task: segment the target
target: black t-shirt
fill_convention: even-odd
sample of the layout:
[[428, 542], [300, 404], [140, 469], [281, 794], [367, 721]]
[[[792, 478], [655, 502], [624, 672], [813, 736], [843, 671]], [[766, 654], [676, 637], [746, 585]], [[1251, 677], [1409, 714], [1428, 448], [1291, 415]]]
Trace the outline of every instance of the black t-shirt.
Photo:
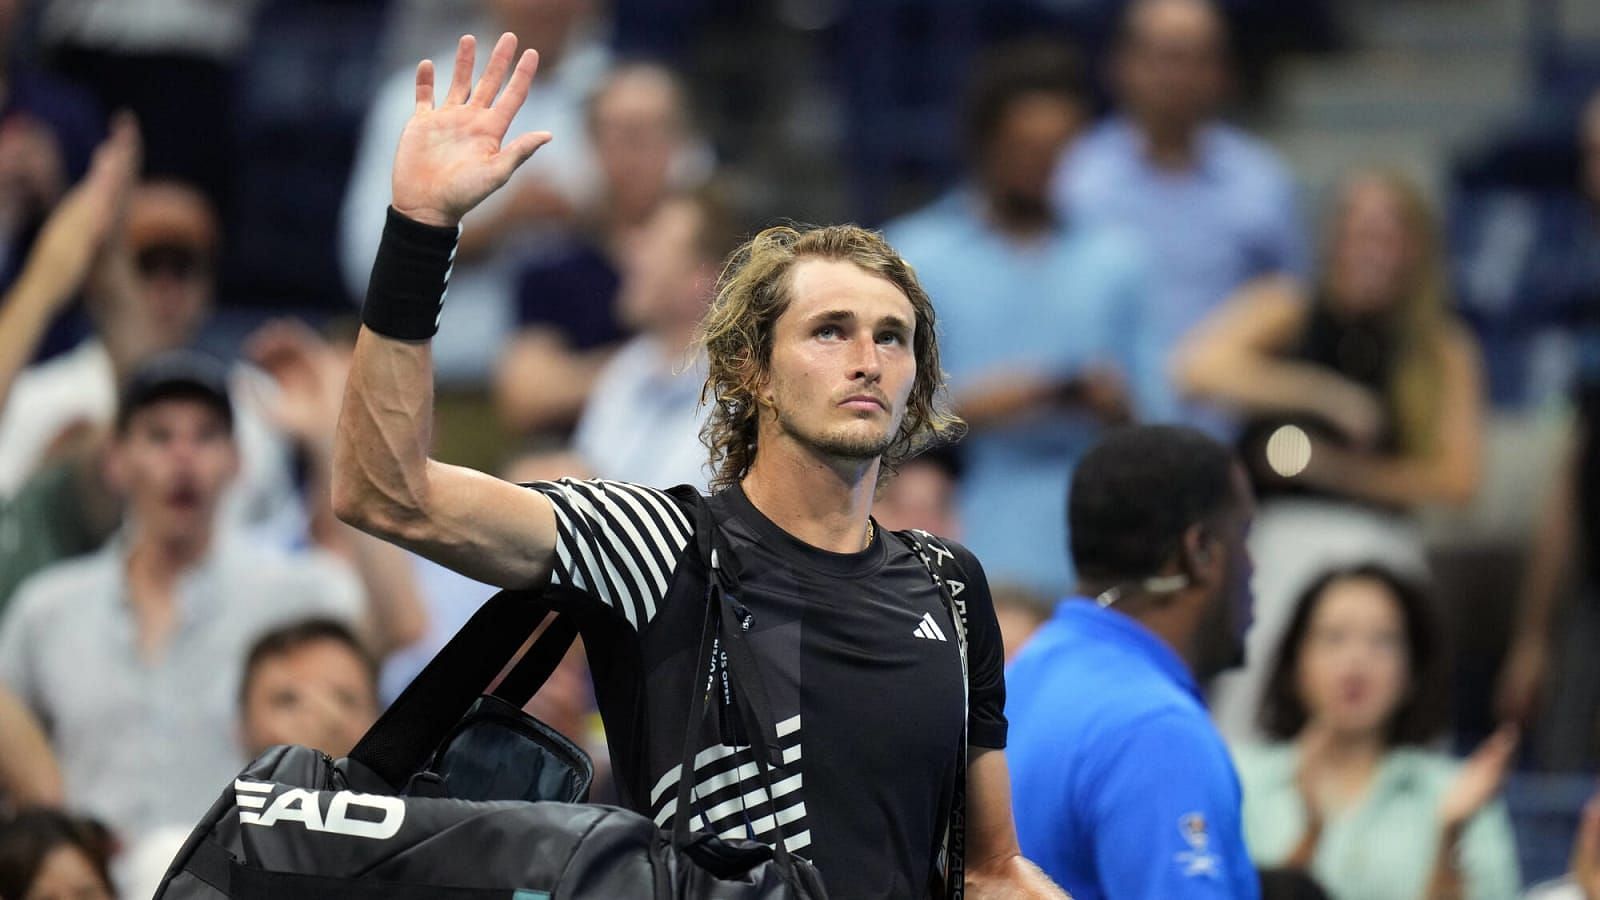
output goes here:
[[[732, 560], [720, 561], [738, 577], [737, 601], [750, 611], [749, 642], [755, 652], [784, 761], [771, 775], [774, 798], [767, 797], [748, 747], [723, 743], [718, 718], [707, 719], [695, 761], [695, 828], [772, 843], [775, 821], [791, 850], [815, 863], [834, 898], [899, 898], [925, 895], [943, 833], [962, 726], [961, 662], [953, 624], [926, 566], [899, 538], [879, 530], [870, 548], [841, 555], [806, 545], [763, 517], [736, 487], [706, 499]], [[697, 658], [704, 621], [706, 574], [693, 544], [694, 512], [672, 494], [623, 482], [564, 480], [531, 485], [552, 499], [560, 532], [552, 583], [554, 601], [576, 609], [601, 609], [612, 630], [585, 628], [585, 638], [622, 804], [671, 827], [692, 687], [704, 674]], [[1003, 648], [987, 584], [977, 560], [960, 545], [930, 537], [933, 554], [951, 553], [967, 578], [951, 586], [968, 619], [969, 745], [997, 749], [1005, 747]]]

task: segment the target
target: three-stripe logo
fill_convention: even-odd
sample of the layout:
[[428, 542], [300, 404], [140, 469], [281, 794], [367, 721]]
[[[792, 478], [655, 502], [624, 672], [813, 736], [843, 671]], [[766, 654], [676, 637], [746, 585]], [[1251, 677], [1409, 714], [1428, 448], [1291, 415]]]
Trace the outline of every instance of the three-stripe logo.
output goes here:
[[914, 637], [925, 639], [941, 641], [947, 641], [948, 639], [935, 621], [930, 613], [925, 613], [918, 626], [913, 633]]

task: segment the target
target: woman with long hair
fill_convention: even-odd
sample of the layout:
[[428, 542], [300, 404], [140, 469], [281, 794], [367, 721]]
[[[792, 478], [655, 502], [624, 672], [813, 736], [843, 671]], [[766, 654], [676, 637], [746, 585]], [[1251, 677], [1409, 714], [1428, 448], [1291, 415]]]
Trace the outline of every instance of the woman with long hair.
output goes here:
[[1446, 663], [1442, 636], [1429, 599], [1419, 586], [1381, 566], [1369, 564], [1331, 570], [1316, 578], [1297, 603], [1271, 669], [1259, 716], [1268, 743], [1233, 748], [1242, 787], [1246, 842], [1258, 867], [1308, 871], [1333, 897], [1366, 900], [1441, 900], [1445, 898], [1510, 898], [1520, 885], [1514, 843], [1506, 809], [1494, 799], [1516, 748], [1515, 732], [1497, 731], [1464, 763], [1425, 748], [1443, 728]]
[[[1323, 270], [1308, 294], [1290, 281], [1258, 282], [1221, 308], [1186, 340], [1175, 360], [1175, 378], [1186, 395], [1225, 406], [1241, 419], [1240, 451], [1261, 499], [1261, 514], [1252, 537], [1252, 550], [1258, 562], [1256, 624], [1249, 641], [1252, 659], [1262, 660], [1281, 632], [1289, 602], [1312, 573], [1333, 564], [1374, 557], [1406, 570], [1422, 569], [1422, 547], [1411, 515], [1424, 505], [1466, 505], [1474, 496], [1480, 479], [1482, 380], [1479, 352], [1469, 332], [1448, 310], [1436, 222], [1419, 190], [1401, 175], [1367, 170], [1350, 177], [1339, 190], [1325, 233]], [[1232, 737], [1250, 733], [1249, 716], [1259, 696], [1260, 664], [1220, 679], [1213, 701], [1221, 725]]]

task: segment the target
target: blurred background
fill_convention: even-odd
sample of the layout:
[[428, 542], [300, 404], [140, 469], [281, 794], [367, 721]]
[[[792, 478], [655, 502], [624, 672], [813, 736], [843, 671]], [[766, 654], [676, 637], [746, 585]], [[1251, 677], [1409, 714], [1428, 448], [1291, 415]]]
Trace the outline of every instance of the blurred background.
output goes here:
[[[351, 676], [350, 703], [273, 695], [311, 730], [286, 736], [339, 752], [491, 590], [351, 533], [326, 509], [326, 455], [361, 297], [383, 225], [393, 149], [410, 110], [417, 59], [448, 67], [457, 35], [512, 32], [542, 54], [534, 91], [512, 129], [553, 131], [556, 139], [467, 220], [436, 349], [438, 457], [522, 481], [571, 475], [706, 485], [693, 331], [727, 251], [768, 223], [853, 221], [885, 230], [935, 298], [953, 402], [973, 428], [968, 440], [910, 463], [877, 509], [886, 527], [923, 527], [964, 540], [986, 564], [1012, 652], [1072, 587], [1063, 509], [1072, 464], [1104, 429], [1129, 421], [1187, 421], [1237, 445], [1263, 504], [1255, 535], [1258, 607], [1249, 667], [1214, 684], [1211, 703], [1225, 735], [1242, 746], [1291, 736], [1261, 732], [1258, 711], [1298, 598], [1327, 571], [1374, 563], [1425, 586], [1449, 658], [1429, 753], [1466, 755], [1505, 721], [1523, 729], [1503, 793], [1520, 885], [1562, 878], [1600, 754], [1600, 451], [1591, 438], [1600, 400], [1600, 4], [1587, 0], [871, 0], [0, 0], [0, 750], [0, 807], [93, 814], [109, 832], [31, 812], [0, 835], [0, 869], [29, 858], [0, 896], [25, 895], [51, 847], [75, 846], [135, 896], [252, 746], [247, 663], [332, 641], [351, 658], [308, 661], [290, 685]], [[101, 673], [45, 657], [67, 627], [57, 609], [84, 594], [139, 594], [138, 541], [174, 490], [201, 496], [202, 532], [281, 553], [287, 567], [325, 563], [359, 600], [346, 635], [234, 610], [226, 640], [131, 614], [142, 654]], [[139, 437], [118, 427], [120, 387], [154, 356], [193, 347], [226, 361], [238, 462], [210, 515], [205, 478], [142, 486], [116, 463]], [[148, 713], [192, 703], [180, 686], [197, 671], [222, 673], [203, 730], [222, 745], [192, 810], [90, 800], [96, 744], [129, 742], [166, 761], [145, 779], [184, 778], [184, 751], [150, 717], [108, 716], [89, 679], [139, 675]], [[604, 758], [580, 653], [534, 704]], [[203, 588], [176, 569], [177, 592], [248, 593], [252, 566], [218, 564]], [[205, 668], [175, 662], [192, 642]]]

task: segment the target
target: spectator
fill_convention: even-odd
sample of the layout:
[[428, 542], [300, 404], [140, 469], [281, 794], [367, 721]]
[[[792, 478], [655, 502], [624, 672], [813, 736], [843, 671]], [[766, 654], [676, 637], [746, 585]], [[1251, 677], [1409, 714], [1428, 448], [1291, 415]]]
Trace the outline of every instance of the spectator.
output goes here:
[[1445, 677], [1441, 634], [1427, 599], [1418, 588], [1380, 566], [1366, 565], [1330, 571], [1315, 581], [1299, 601], [1275, 659], [1261, 711], [1262, 726], [1274, 743], [1235, 748], [1244, 794], [1245, 831], [1252, 855], [1262, 865], [1307, 870], [1335, 897], [1368, 900], [1419, 900], [1448, 897], [1501, 898], [1514, 896], [1520, 882], [1509, 817], [1494, 799], [1516, 748], [1516, 733], [1506, 728], [1489, 739], [1462, 765], [1422, 747], [1437, 734], [1448, 708], [1440, 695]]
[[23, 584], [0, 626], [0, 683], [17, 693], [44, 722], [64, 770], [67, 802], [100, 818], [130, 841], [161, 825], [192, 824], [213, 799], [214, 786], [232, 777], [242, 764], [235, 734], [239, 661], [252, 640], [280, 622], [319, 613], [356, 621], [362, 612], [361, 586], [347, 568], [316, 556], [289, 558], [245, 537], [218, 515], [218, 503], [240, 466], [225, 371], [220, 362], [188, 352], [155, 357], [135, 371], [119, 403], [108, 463], [113, 482], [127, 495], [128, 523], [122, 535], [97, 554], [47, 568]]
[[104, 109], [129, 109], [138, 115], [147, 132], [147, 158], [151, 172], [197, 186], [212, 206], [225, 207], [231, 143], [227, 138], [232, 124], [234, 72], [250, 37], [259, 0], [218, 3], [207, 0], [49, 0], [41, 5], [40, 32], [54, 70], [95, 94]]
[[1218, 720], [1232, 739], [1248, 736], [1269, 653], [1282, 631], [1293, 599], [1314, 574], [1328, 566], [1372, 557], [1409, 570], [1423, 569], [1423, 548], [1412, 514], [1427, 504], [1463, 505], [1473, 498], [1480, 476], [1483, 391], [1480, 358], [1470, 333], [1448, 313], [1435, 227], [1418, 190], [1397, 176], [1361, 172], [1345, 183], [1329, 226], [1326, 266], [1312, 298], [1303, 298], [1288, 280], [1259, 281], [1208, 318], [1180, 349], [1175, 370], [1186, 393], [1216, 402], [1246, 418], [1240, 448], [1263, 502], [1251, 549], [1260, 563], [1258, 612], [1245, 671], [1224, 677], [1212, 695]]
[[[594, 0], [483, 0], [482, 7], [491, 24], [470, 33], [516, 33], [520, 46], [536, 48], [540, 54], [539, 77], [509, 128], [513, 134], [545, 129], [563, 135], [518, 172], [511, 182], [465, 220], [450, 285], [450, 323], [434, 346], [435, 361], [442, 379], [458, 383], [485, 382], [505, 335], [511, 331], [514, 274], [530, 241], [566, 225], [595, 192], [590, 149], [582, 127], [584, 103], [607, 69], [611, 55], [595, 34]], [[390, 197], [392, 164], [401, 131], [415, 108], [415, 66], [409, 65], [390, 76], [378, 90], [367, 119], [347, 190], [340, 227], [340, 258], [351, 297], [363, 298], [384, 225], [384, 211]], [[448, 71], [455, 49], [440, 49], [433, 58], [438, 71]]]
[[[707, 484], [706, 448], [699, 438], [709, 412], [700, 395], [706, 373], [705, 355], [693, 347], [695, 332], [713, 295], [721, 262], [740, 241], [722, 202], [708, 189], [671, 198], [655, 212], [633, 246], [619, 298], [619, 313], [636, 333], [602, 369], [574, 434], [573, 448], [598, 477], [650, 484], [693, 484], [703, 490]], [[640, 434], [651, 435], [650, 441], [637, 440]]]
[[[1139, 335], [1139, 352], [1152, 367], [1160, 367], [1181, 336], [1246, 282], [1266, 275], [1305, 275], [1309, 263], [1289, 172], [1270, 149], [1217, 118], [1228, 81], [1226, 22], [1210, 0], [1136, 0], [1128, 6], [1115, 53], [1112, 79], [1119, 111], [1070, 150], [1057, 174], [1057, 196], [1068, 219], [1086, 225], [1126, 226], [1148, 244], [1155, 265], [1154, 312]], [[1225, 432], [1224, 424], [1194, 408], [1179, 408], [1158, 378], [1142, 385], [1141, 408], [1163, 417], [1174, 415]]]
[[[1578, 361], [1572, 401], [1574, 417], [1562, 456], [1548, 482], [1519, 598], [1515, 635], [1500, 677], [1496, 707], [1501, 716], [1526, 723], [1538, 720], [1535, 755], [1542, 767], [1558, 770], [1589, 768], [1600, 754], [1593, 724], [1600, 716], [1600, 674], [1592, 648], [1600, 637], [1600, 606], [1593, 602], [1600, 563], [1600, 408], [1600, 223], [1600, 94], [1598, 90], [1588, 103], [1580, 123], [1582, 151], [1581, 193], [1563, 206], [1562, 228], [1539, 235], [1517, 288], [1536, 302], [1549, 305], [1575, 333]], [[1571, 593], [1579, 602], [1560, 602]]]
[[496, 402], [502, 420], [516, 431], [565, 431], [577, 419], [601, 369], [629, 330], [638, 326], [618, 304], [624, 268], [650, 228], [650, 222], [669, 194], [703, 180], [707, 154], [693, 135], [685, 88], [673, 72], [653, 64], [629, 64], [614, 69], [597, 90], [587, 106], [588, 135], [601, 176], [600, 195], [579, 216], [577, 234], [524, 267], [517, 278], [517, 334], [501, 356], [495, 375]]
[[1250, 559], [1244, 544], [1254, 503], [1244, 473], [1225, 448], [1193, 429], [1150, 425], [1112, 433], [1086, 455], [1074, 475], [1068, 507], [1080, 585], [1011, 665], [1007, 675], [1013, 803], [1022, 852], [1078, 900], [1112, 897], [1256, 898], [1259, 887], [1241, 832], [1239, 784], [1226, 748], [1206, 714], [1198, 683], [1239, 661], [1249, 616]]
[[[114, 417], [118, 386], [137, 365], [154, 354], [190, 344], [211, 312], [216, 286], [214, 265], [220, 240], [215, 214], [200, 192], [174, 181], [139, 184], [128, 197], [125, 222], [112, 238], [112, 249], [92, 273], [88, 306], [97, 334], [69, 353], [29, 369], [17, 377], [0, 419], [0, 495], [14, 494], [25, 479], [51, 457], [51, 448], [65, 433], [106, 428]], [[261, 534], [284, 546], [304, 536], [304, 513], [295, 489], [289, 447], [266, 420], [260, 399], [271, 390], [259, 373], [241, 366], [230, 376], [243, 471], [227, 501], [227, 513], [234, 522], [258, 527]]]
[[[131, 118], [118, 121], [112, 138], [97, 150], [91, 174], [69, 191], [48, 220], [28, 256], [23, 273], [0, 300], [0, 434], [12, 384], [37, 349], [53, 316], [74, 296], [102, 253], [138, 168], [138, 134]], [[101, 482], [98, 440], [79, 440], [76, 448], [61, 447], [60, 460], [33, 474], [8, 497], [0, 490], [0, 613], [21, 580], [49, 563], [95, 549], [109, 534], [121, 512]]]
[[965, 116], [972, 180], [930, 207], [888, 226], [885, 233], [913, 265], [938, 305], [944, 328], [944, 357], [957, 409], [972, 429], [961, 449], [966, 469], [959, 490], [959, 512], [972, 546], [995, 581], [1017, 582], [1050, 596], [1060, 596], [1071, 584], [1063, 503], [1073, 466], [1107, 424], [1125, 421], [1131, 413], [1128, 385], [1144, 377], [1130, 352], [1146, 300], [1145, 265], [1136, 248], [1110, 232], [1056, 216], [1047, 191], [1052, 165], [1086, 119], [1088, 107], [1074, 55], [1051, 43], [997, 48], [974, 79]]
[[334, 619], [309, 619], [275, 628], [257, 639], [245, 658], [239, 698], [241, 727], [246, 758], [254, 759], [274, 745], [287, 744], [313, 747], [335, 758], [346, 756], [377, 718], [379, 711], [376, 662], [346, 625]]
[[115, 895], [107, 869], [113, 840], [98, 823], [50, 810], [29, 811], [0, 826], [0, 897], [24, 900], [111, 900]]
[[955, 540], [962, 540], [964, 532], [957, 512], [956, 491], [961, 479], [961, 461], [953, 447], [947, 445], [929, 449], [902, 464], [893, 479], [883, 486], [874, 507], [874, 516], [882, 527], [888, 530], [919, 529]]

